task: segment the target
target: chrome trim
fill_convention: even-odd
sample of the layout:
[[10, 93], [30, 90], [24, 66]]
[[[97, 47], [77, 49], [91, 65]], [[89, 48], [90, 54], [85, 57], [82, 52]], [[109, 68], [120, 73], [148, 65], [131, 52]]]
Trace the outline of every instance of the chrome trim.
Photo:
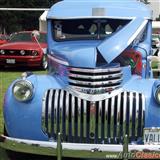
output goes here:
[[88, 87], [92, 86], [101, 85], [108, 85], [106, 84], [110, 85], [108, 84], [112, 85], [113, 84], [114, 85], [116, 83], [121, 83], [122, 81], [122, 79], [115, 80], [101, 81], [95, 82], [85, 81], [81, 81], [69, 79], [69, 82], [72, 83], [79, 85], [80, 84], [84, 85], [88, 85]]
[[132, 116], [133, 108], [133, 92], [130, 92], [130, 116]]
[[[89, 88], [85, 87], [69, 86], [67, 89], [69, 92], [74, 94], [80, 97], [83, 97], [83, 99], [90, 100], [94, 101], [94, 98], [99, 99], [103, 99], [103, 98], [105, 99], [107, 97], [111, 97], [111, 95], [118, 94], [118, 92], [120, 92], [124, 89], [120, 88], [120, 85], [116, 85], [118, 86], [106, 87], [101, 87], [97, 89]], [[86, 91], [82, 92], [80, 91], [83, 89], [89, 89], [95, 91], [97, 91], [97, 93], [98, 94], [88, 94], [84, 92]], [[104, 90], [105, 92], [101, 94], [98, 93], [98, 91], [100, 91], [103, 90]], [[113, 92], [107, 92], [105, 91], [108, 90], [109, 88], [110, 90], [111, 91]]]
[[56, 62], [57, 63], [67, 66], [69, 66], [69, 63], [66, 61], [59, 59], [53, 55], [52, 56], [48, 54], [48, 58]]
[[47, 92], [45, 92], [45, 94], [42, 100], [42, 127], [44, 132], [46, 133], [47, 131], [45, 124], [45, 117], [44, 119], [45, 115], [45, 108], [46, 110], [45, 106], [47, 94]]
[[[49, 97], [48, 110], [48, 124], [52, 124], [51, 123], [51, 116], [52, 112], [51, 114], [52, 110], [52, 102], [53, 90], [50, 90], [49, 96], [47, 97]], [[50, 134], [52, 130], [51, 125], [49, 125], [48, 127], [48, 131]]]
[[[34, 95], [34, 85], [32, 84], [33, 83], [28, 80], [24, 79], [19, 79], [13, 84], [12, 89], [12, 93], [14, 96], [14, 97], [17, 101], [24, 102], [30, 101], [33, 97]], [[27, 84], [27, 86], [30, 90], [31, 94], [30, 95], [27, 99], [24, 100], [16, 97], [14, 91], [14, 89], [18, 83], [25, 83], [26, 86]]]
[[[127, 92], [125, 90], [124, 94], [124, 98], [123, 109], [123, 115], [125, 115], [127, 106], [126, 107], [127, 99]], [[127, 121], [126, 120], [126, 116], [123, 117], [123, 122]]]
[[[52, 98], [50, 100], [47, 98], [48, 103], [46, 102], [44, 107], [49, 109], [45, 109], [47, 110], [41, 109], [46, 112], [51, 112], [53, 108], [55, 110], [55, 114], [51, 113], [42, 113], [42, 120], [52, 117], [50, 121], [48, 120], [46, 125], [47, 130], [46, 134], [51, 135], [51, 139], [57, 140], [56, 134], [60, 132], [65, 136], [64, 141], [68, 142], [87, 143], [116, 143], [120, 141], [123, 141], [122, 138], [126, 133], [130, 139], [129, 142], [135, 141], [139, 138], [142, 138], [142, 130], [144, 122], [143, 107], [145, 104], [145, 97], [139, 92], [137, 98], [140, 101], [137, 107], [136, 104], [136, 92], [123, 91], [109, 98], [103, 97], [106, 99], [98, 100], [97, 101], [96, 96], [92, 96], [92, 99], [82, 99], [78, 96], [67, 91], [62, 89], [51, 89], [47, 91], [47, 96]], [[58, 130], [53, 129], [50, 131], [48, 126], [51, 125], [50, 123], [51, 121], [53, 126]], [[50, 110], [50, 108], [51, 101], [55, 103]], [[53, 90], [56, 93], [54, 97], [51, 97]], [[138, 112], [138, 116], [136, 118], [136, 112]], [[54, 115], [55, 122], [52, 120]], [[61, 105], [65, 102], [65, 106]], [[64, 92], [66, 93], [64, 97]], [[137, 134], [135, 133], [137, 129]]]
[[[110, 97], [115, 96], [122, 92], [123, 92], [123, 88], [119, 88], [116, 90], [114, 90], [110, 93], [107, 92], [102, 94], [97, 94], [93, 95], [80, 92], [73, 87], [72, 89], [71, 85], [69, 88], [68, 86], [65, 90], [67, 91], [68, 94], [68, 92], [76, 96], [77, 97], [78, 97], [85, 100], [92, 101], [98, 101], [103, 100], [108, 98], [112, 98]], [[79, 89], [81, 89], [81, 87], [76, 87]], [[104, 89], [106, 88], [102, 88], [102, 87], [99, 89]], [[117, 87], [119, 87], [118, 85]], [[89, 87], [88, 89], [90, 89]]]
[[88, 76], [90, 75], [83, 75], [79, 74], [75, 73], [77, 74], [71, 73], [69, 73], [69, 77], [77, 78], [88, 79], [94, 80], [99, 79], [103, 79], [107, 78], [105, 79], [110, 78], [118, 78], [122, 76], [123, 75], [121, 71], [120, 73], [115, 73], [108, 75], [96, 75], [92, 76], [94, 75]]
[[[124, 157], [120, 157], [124, 152], [124, 145], [120, 144], [118, 145], [114, 145], [108, 144], [110, 145], [102, 144], [87, 144], [79, 143], [81, 144], [71, 143], [63, 143], [62, 141], [61, 145], [62, 149], [62, 155], [63, 157], [82, 158], [90, 158], [105, 159], [109, 156], [114, 155], [114, 159], [121, 159]], [[40, 155], [53, 156], [57, 156], [57, 142], [49, 141], [39, 141], [24, 139], [20, 139], [8, 137], [1, 135], [0, 137], [1, 141], [0, 142], [0, 146], [4, 149], [20, 152], [26, 153], [30, 153]], [[125, 147], [126, 145], [128, 149], [128, 155], [131, 155], [134, 151], [135, 155], [138, 151], [139, 152], [147, 154], [153, 153], [155, 152], [160, 154], [160, 145], [142, 145], [130, 144], [128, 145], [126, 141]], [[144, 157], [140, 157], [138, 159], [142, 158]]]
[[121, 66], [120, 68], [119, 64], [115, 64], [106, 68], [73, 68], [68, 68], [69, 70], [69, 77], [68, 82], [69, 80], [69, 86], [73, 88], [75, 90], [79, 90], [77, 91], [85, 93], [90, 94], [102, 94], [106, 92], [110, 92], [114, 90], [119, 88], [123, 80], [122, 71]]
[[69, 67], [69, 71], [79, 72], [86, 73], [90, 73], [88, 74], [92, 73], [94, 74], [97, 73], [114, 72], [120, 72], [121, 70], [120, 66], [115, 66], [117, 67], [112, 67], [108, 68], [110, 67], [106, 68], [99, 68], [93, 69], [95, 68], [91, 69], [93, 68], [88, 69], [84, 68], [72, 68], [74, 67], [70, 68]]

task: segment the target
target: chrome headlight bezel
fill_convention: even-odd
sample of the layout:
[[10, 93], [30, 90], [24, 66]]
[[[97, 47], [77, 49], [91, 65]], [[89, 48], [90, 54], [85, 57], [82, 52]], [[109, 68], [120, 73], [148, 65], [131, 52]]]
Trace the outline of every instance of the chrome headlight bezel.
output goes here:
[[34, 50], [32, 52], [33, 57], [34, 56], [38, 56], [38, 51]]
[[26, 54], [25, 50], [20, 50], [20, 54], [23, 56]]
[[152, 91], [153, 89], [153, 94], [154, 98], [158, 105], [159, 104], [160, 106], [160, 81], [158, 80], [156, 80], [153, 85]]
[[3, 55], [5, 55], [5, 50], [1, 49], [3, 50], [0, 50], [0, 54]]
[[157, 103], [160, 104], [160, 86], [158, 86], [155, 92], [155, 95], [154, 96]]
[[24, 79], [20, 80], [19, 80], [15, 82], [12, 88], [12, 93], [14, 96], [14, 97], [17, 101], [24, 102], [31, 100], [33, 96], [34, 92], [34, 87], [33, 85], [30, 81], [26, 80], [22, 80]]

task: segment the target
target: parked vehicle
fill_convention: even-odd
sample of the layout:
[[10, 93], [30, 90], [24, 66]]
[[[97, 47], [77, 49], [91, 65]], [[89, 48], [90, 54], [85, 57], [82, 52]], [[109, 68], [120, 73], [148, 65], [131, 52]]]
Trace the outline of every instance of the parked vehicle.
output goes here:
[[0, 45], [5, 44], [3, 43], [7, 43], [9, 36], [4, 34], [0, 34]]
[[5, 94], [4, 103], [4, 118], [6, 134], [1, 135], [0, 142], [1, 147], [11, 150], [29, 153], [57, 156], [59, 160], [63, 157], [100, 158], [118, 158], [132, 158], [143, 159], [145, 155], [150, 155], [155, 159], [159, 156], [160, 146], [160, 80], [154, 79], [148, 58], [151, 54], [152, 18], [152, 12], [142, 3], [131, 0], [114, 1], [106, 0], [98, 0], [80, 1], [64, 0], [54, 5], [49, 11], [47, 16], [48, 30], [48, 50], [49, 74], [45, 75], [36, 75], [29, 73], [24, 73], [21, 78], [15, 80], [10, 86]]
[[42, 32], [38, 32], [39, 36], [35, 39], [32, 34], [34, 32], [30, 31], [23, 31], [21, 32], [13, 33], [10, 38], [10, 39], [7, 43], [0, 46], [0, 65], [1, 67], [6, 66], [23, 66], [36, 67], [40, 67], [44, 69], [46, 69], [48, 65], [46, 54], [47, 43], [46, 42], [46, 33]]
[[152, 34], [152, 47], [155, 48], [160, 48], [160, 34]]

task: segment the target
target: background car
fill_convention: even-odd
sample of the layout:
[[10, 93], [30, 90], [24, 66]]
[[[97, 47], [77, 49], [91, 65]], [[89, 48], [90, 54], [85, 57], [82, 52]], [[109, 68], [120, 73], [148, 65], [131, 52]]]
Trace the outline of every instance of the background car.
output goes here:
[[9, 36], [4, 34], [0, 34], [0, 45], [4, 44], [5, 42], [6, 44], [9, 38]]
[[[46, 43], [46, 33], [42, 32], [34, 31], [25, 31], [21, 32], [13, 33], [10, 38], [10, 39], [7, 43], [0, 46], [0, 65], [1, 67], [6, 66], [18, 66], [41, 67], [41, 68], [46, 69], [48, 65], [46, 53], [47, 44]], [[34, 34], [37, 33], [36, 35]]]
[[160, 46], [160, 34], [152, 34], [152, 48], [159, 48]]

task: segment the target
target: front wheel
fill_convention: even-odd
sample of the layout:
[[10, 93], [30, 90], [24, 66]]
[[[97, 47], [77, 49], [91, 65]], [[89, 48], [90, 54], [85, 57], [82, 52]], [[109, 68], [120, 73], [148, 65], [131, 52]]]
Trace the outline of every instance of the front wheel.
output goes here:
[[48, 68], [48, 62], [47, 55], [43, 55], [41, 62], [41, 68], [45, 70]]

